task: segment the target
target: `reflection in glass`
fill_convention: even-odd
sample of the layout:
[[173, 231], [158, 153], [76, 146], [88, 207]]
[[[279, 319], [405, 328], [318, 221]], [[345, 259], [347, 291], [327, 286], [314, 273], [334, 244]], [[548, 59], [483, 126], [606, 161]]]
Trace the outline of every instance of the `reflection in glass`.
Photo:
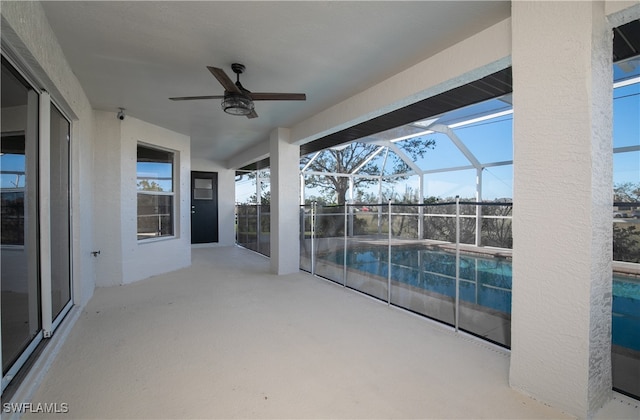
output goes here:
[[2, 367], [4, 376], [41, 328], [40, 319], [39, 272], [38, 268], [37, 179], [37, 139], [38, 95], [15, 73], [3, 58], [1, 83], [2, 99], [2, 111], [1, 128], [2, 132], [0, 164], [1, 168], [1, 273]]
[[168, 236], [173, 234], [173, 196], [165, 195], [138, 194], [137, 204], [138, 216], [138, 239], [145, 239], [162, 236]]
[[169, 151], [161, 150], [141, 145], [137, 145], [137, 236], [138, 240], [148, 239], [157, 237], [174, 235], [173, 169], [174, 163], [174, 153]]
[[70, 124], [55, 107], [51, 107], [50, 187], [51, 203], [51, 271], [52, 319], [57, 316], [71, 299], [70, 253], [69, 196], [69, 142]]

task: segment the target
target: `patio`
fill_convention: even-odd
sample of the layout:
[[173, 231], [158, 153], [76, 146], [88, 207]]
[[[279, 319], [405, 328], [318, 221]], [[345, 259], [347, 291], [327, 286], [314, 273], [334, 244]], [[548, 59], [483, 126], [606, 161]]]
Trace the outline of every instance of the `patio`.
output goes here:
[[[191, 267], [128, 285], [97, 289], [91, 301], [83, 310], [32, 398], [32, 403], [66, 403], [69, 411], [54, 418], [423, 418], [569, 418], [564, 414], [512, 390], [508, 385], [509, 352], [453, 330], [301, 272], [284, 276], [269, 275], [269, 259], [238, 247], [193, 248]], [[598, 418], [639, 418], [638, 402], [615, 393], [614, 399], [598, 414]], [[29, 413], [22, 418], [40, 418], [51, 415]]]

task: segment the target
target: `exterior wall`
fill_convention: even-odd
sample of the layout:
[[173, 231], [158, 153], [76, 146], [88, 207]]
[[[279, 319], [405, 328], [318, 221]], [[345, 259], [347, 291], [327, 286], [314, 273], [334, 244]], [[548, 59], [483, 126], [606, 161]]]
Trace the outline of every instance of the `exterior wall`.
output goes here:
[[[120, 207], [121, 219], [122, 273], [122, 282], [126, 284], [155, 275], [185, 267], [191, 265], [190, 228], [190, 138], [128, 116], [122, 121], [118, 120], [114, 113], [112, 119], [116, 124], [120, 124], [121, 132], [120, 176], [121, 180], [120, 188], [121, 198]], [[137, 201], [136, 178], [137, 146], [138, 142], [173, 150], [177, 159], [174, 176], [175, 237], [141, 242], [137, 240]]]
[[[96, 284], [101, 287], [125, 284], [190, 265], [190, 219], [189, 215], [190, 197], [190, 138], [127, 116], [123, 122], [116, 117], [116, 112], [95, 111], [96, 147], [94, 161], [95, 217], [96, 249], [101, 253], [96, 259]], [[176, 220], [175, 237], [141, 242], [137, 241], [137, 200], [136, 177], [137, 148], [138, 141], [176, 151], [177, 162], [175, 186]]]
[[[512, 341], [510, 383], [516, 389], [580, 417], [590, 417], [611, 398], [612, 210], [613, 170], [612, 112], [612, 31], [607, 23], [602, 2], [523, 2], [514, 3], [512, 10], [513, 32], [514, 175]], [[539, 23], [543, 19], [547, 24], [542, 32]]]
[[51, 98], [72, 121], [71, 146], [72, 174], [72, 208], [73, 214], [72, 229], [74, 296], [76, 304], [84, 305], [92, 296], [95, 285], [95, 262], [90, 253], [93, 249], [93, 172], [92, 168], [93, 154], [93, 110], [81, 86], [70, 68], [38, 2], [8, 2], [2, 1], [0, 8], [2, 15], [1, 29], [3, 48], [19, 67], [51, 94]]
[[636, 0], [605, 0], [605, 13], [612, 27], [620, 26], [633, 20], [638, 19], [638, 15], [640, 11], [640, 1]]
[[192, 158], [191, 163], [191, 171], [218, 172], [218, 215], [219, 241], [216, 245], [223, 246], [231, 246], [235, 244], [235, 171], [227, 168], [224, 164], [206, 159]]
[[94, 249], [101, 252], [95, 259], [96, 275], [96, 286], [101, 287], [118, 285], [122, 283], [123, 274], [122, 263], [122, 249], [120, 229], [122, 216], [119, 210], [121, 206], [121, 159], [120, 124], [113, 112], [94, 111], [94, 131], [96, 135], [93, 158], [95, 175], [93, 188], [94, 193], [94, 220], [95, 242]]

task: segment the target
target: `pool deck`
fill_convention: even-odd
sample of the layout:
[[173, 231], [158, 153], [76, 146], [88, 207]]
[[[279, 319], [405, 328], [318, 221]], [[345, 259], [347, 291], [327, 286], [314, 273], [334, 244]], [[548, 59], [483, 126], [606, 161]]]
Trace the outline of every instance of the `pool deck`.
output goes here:
[[[368, 297], [303, 272], [280, 276], [270, 274], [269, 259], [237, 247], [192, 249], [192, 266], [128, 285], [97, 289], [91, 301], [76, 314], [77, 320], [33, 395], [31, 403], [67, 403], [69, 411], [54, 418], [236, 418], [251, 419], [274, 418], [329, 418], [333, 419], [420, 418], [562, 419], [572, 417], [511, 389], [508, 384], [510, 352]], [[613, 392], [611, 400], [596, 414], [595, 419], [640, 418], [639, 402]], [[49, 415], [30, 413], [22, 418], [45, 418]]]

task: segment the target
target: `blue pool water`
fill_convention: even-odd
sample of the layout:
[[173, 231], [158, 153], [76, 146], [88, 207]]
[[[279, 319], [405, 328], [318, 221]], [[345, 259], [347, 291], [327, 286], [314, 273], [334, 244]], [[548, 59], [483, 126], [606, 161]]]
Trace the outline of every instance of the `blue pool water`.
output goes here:
[[[495, 311], [507, 314], [511, 314], [511, 299], [512, 269], [510, 260], [498, 258], [489, 259], [469, 256], [460, 256], [460, 300], [468, 302]], [[399, 247], [392, 249], [391, 262], [391, 278], [396, 281], [453, 299], [455, 295], [456, 256], [443, 252]], [[616, 275], [613, 280], [612, 342], [616, 345], [640, 351], [640, 280]], [[388, 270], [388, 251], [386, 246], [378, 248], [349, 250], [347, 254], [347, 267], [354, 269], [386, 278]], [[342, 265], [344, 260], [344, 253], [340, 251], [323, 256], [329, 261]]]

